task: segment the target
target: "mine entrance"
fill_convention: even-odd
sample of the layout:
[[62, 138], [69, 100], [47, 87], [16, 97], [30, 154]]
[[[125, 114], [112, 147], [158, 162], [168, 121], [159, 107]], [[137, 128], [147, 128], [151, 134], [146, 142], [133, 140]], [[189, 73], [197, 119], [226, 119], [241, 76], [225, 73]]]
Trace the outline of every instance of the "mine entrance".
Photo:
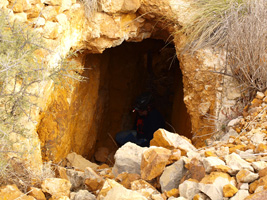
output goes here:
[[148, 39], [137, 43], [129, 42], [125, 42], [121, 45], [115, 48], [107, 49], [100, 55], [92, 54], [87, 55], [85, 65], [89, 73], [91, 68], [100, 68], [99, 76], [98, 105], [100, 104], [97, 117], [98, 119], [98, 129], [96, 145], [96, 149], [103, 147], [109, 148], [112, 151], [117, 149], [112, 139], [118, 131], [132, 129], [136, 113], [132, 113], [132, 106], [137, 96], [145, 91], [150, 91], [154, 95], [156, 107], [163, 115], [166, 121], [166, 129], [172, 132], [176, 132], [191, 138], [191, 127], [190, 118], [187, 113], [185, 105], [183, 101], [183, 93], [182, 74], [179, 67], [179, 63], [177, 59], [174, 46], [161, 40]]

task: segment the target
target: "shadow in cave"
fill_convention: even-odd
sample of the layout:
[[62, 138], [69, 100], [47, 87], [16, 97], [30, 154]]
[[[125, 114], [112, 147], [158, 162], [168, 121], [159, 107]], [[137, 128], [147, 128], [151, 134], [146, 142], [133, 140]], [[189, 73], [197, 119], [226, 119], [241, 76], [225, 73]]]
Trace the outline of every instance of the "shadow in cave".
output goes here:
[[166, 45], [164, 41], [160, 40], [148, 39], [138, 43], [126, 42], [117, 47], [105, 50], [102, 55], [97, 55], [89, 54], [86, 62], [90, 62], [94, 56], [98, 56], [102, 64], [99, 64], [100, 71], [99, 100], [102, 106], [99, 112], [99, 117], [96, 146], [96, 154], [102, 148], [108, 148], [110, 152], [115, 152], [117, 147], [113, 138], [119, 131], [132, 129], [136, 113], [132, 113], [132, 107], [137, 96], [145, 91], [150, 91], [154, 95], [156, 108], [162, 113], [166, 121], [166, 129], [171, 132], [176, 132], [191, 139], [191, 126], [190, 119], [183, 101], [183, 93], [182, 74], [179, 65], [174, 46], [170, 44]]

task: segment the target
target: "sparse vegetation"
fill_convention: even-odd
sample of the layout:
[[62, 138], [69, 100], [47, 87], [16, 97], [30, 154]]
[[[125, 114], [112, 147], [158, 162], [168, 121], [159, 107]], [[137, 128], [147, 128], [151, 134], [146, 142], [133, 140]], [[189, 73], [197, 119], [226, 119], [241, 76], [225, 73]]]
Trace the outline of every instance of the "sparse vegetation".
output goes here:
[[[14, 161], [15, 157], [9, 155], [23, 156], [23, 154], [31, 154], [27, 148], [31, 139], [25, 126], [25, 122], [33, 123], [32, 114], [36, 109], [41, 109], [38, 104], [38, 100], [44, 91], [42, 89], [48, 81], [52, 81], [56, 84], [60, 84], [64, 87], [69, 84], [69, 79], [81, 80], [81, 77], [74, 67], [63, 58], [57, 66], [51, 67], [47, 65], [43, 55], [53, 52], [46, 48], [44, 42], [39, 35], [30, 28], [25, 25], [10, 21], [7, 14], [0, 10], [0, 181], [0, 185], [6, 183], [10, 183], [10, 180], [16, 181], [29, 180], [31, 177], [26, 169], [27, 163], [21, 163], [18, 160]], [[15, 143], [20, 143], [21, 147], [13, 149]], [[19, 170], [13, 168], [21, 166]], [[19, 164], [12, 165], [14, 162]], [[22, 177], [27, 178], [22, 180]]]
[[241, 84], [241, 88], [250, 93], [254, 91], [263, 91], [267, 89], [267, 38], [267, 1], [263, 0], [257, 0], [253, 1], [249, 0], [198, 0], [193, 3], [193, 16], [190, 22], [179, 31], [183, 33], [187, 36], [187, 41], [183, 51], [193, 53], [197, 50], [207, 47], [214, 48], [224, 48], [226, 51], [226, 67], [230, 67], [233, 77]]

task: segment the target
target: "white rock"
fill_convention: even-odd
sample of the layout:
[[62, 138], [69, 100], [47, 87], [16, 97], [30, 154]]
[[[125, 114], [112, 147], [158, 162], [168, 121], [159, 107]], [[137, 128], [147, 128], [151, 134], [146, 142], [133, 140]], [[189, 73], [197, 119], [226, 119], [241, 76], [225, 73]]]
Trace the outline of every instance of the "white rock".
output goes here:
[[236, 177], [239, 182], [246, 183], [250, 183], [257, 179], [259, 176], [258, 174], [248, 171], [250, 170], [244, 169], [245, 170], [247, 175], [246, 176], [242, 176], [242, 174], [239, 178], [239, 174], [244, 172], [243, 170], [238, 172], [236, 175]]
[[80, 190], [77, 192], [72, 192], [70, 195], [71, 198], [69, 199], [74, 200], [96, 200], [96, 199], [95, 195], [91, 194], [88, 190]]
[[244, 169], [248, 169], [250, 171], [254, 171], [253, 167], [246, 161], [241, 158], [238, 154], [234, 153], [231, 154], [226, 156], [225, 158], [227, 166], [229, 166], [231, 168], [230, 172], [231, 174], [235, 174], [243, 168]]
[[255, 193], [260, 192], [264, 190], [264, 186], [258, 186], [254, 192]]
[[141, 167], [140, 169], [141, 164], [142, 154], [145, 149], [148, 149], [139, 146], [133, 143], [129, 142], [128, 142], [120, 148], [117, 151], [114, 157], [115, 158], [115, 162], [114, 166], [112, 170], [115, 177], [122, 172], [135, 173], [140, 175], [141, 173]]
[[219, 177], [212, 183], [214, 184], [209, 184], [199, 183], [199, 185], [198, 189], [209, 197], [213, 200], [221, 200], [223, 197], [223, 186], [224, 186], [231, 183], [227, 178]]
[[225, 162], [220, 159], [217, 157], [211, 157], [213, 156], [205, 158], [203, 160], [203, 164], [205, 168], [205, 171], [208, 173], [210, 173], [212, 169], [213, 166], [220, 165], [225, 165]]
[[182, 197], [174, 198], [176, 197], [171, 197], [167, 199], [170, 200], [189, 200], [186, 198]]
[[230, 200], [244, 200], [248, 195], [249, 197], [249, 193], [248, 190], [239, 190], [234, 196], [229, 199]]
[[43, 17], [40, 17], [33, 19], [33, 23], [35, 27], [37, 27], [44, 26], [46, 21]]
[[267, 167], [267, 163], [263, 161], [258, 161], [256, 162], [252, 162], [252, 166], [255, 170], [257, 172]]
[[139, 200], [146, 200], [148, 199], [139, 193], [131, 190], [129, 190], [127, 189], [122, 186], [118, 186], [113, 188], [107, 193], [107, 194], [104, 199], [105, 200], [134, 200], [132, 199]]
[[200, 192], [199, 188], [198, 190], [198, 184], [200, 184], [192, 181], [187, 180], [185, 181], [181, 184], [180, 183], [179, 188], [180, 196], [191, 200], [195, 195], [196, 194]]
[[223, 141], [227, 141], [231, 139], [233, 139], [229, 137], [232, 136], [236, 136], [234, 137], [238, 136], [238, 133], [232, 128], [230, 128], [228, 132], [219, 140]]
[[239, 123], [240, 123], [241, 119], [240, 117], [238, 118], [233, 119], [230, 121], [229, 122], [227, 125], [228, 127], [232, 127]]
[[265, 136], [265, 133], [258, 132], [256, 133], [251, 137], [251, 141], [255, 144], [258, 144], [263, 143], [263, 140]]
[[263, 99], [265, 95], [264, 94], [264, 93], [258, 91], [256, 94], [256, 98], [261, 100], [262, 99]]
[[161, 176], [160, 177], [160, 183], [162, 192], [167, 191], [168, 191], [174, 188], [178, 188], [180, 181], [186, 172], [187, 171], [185, 167], [184, 166], [184, 162], [181, 158], [180, 160], [165, 168]]
[[69, 154], [68, 154], [66, 158], [70, 164], [70, 165], [76, 169], [78, 169], [83, 171], [87, 168], [85, 167], [89, 167], [93, 169], [97, 169], [98, 165], [89, 161], [81, 156], [82, 155], [79, 155], [74, 152], [73, 152]]
[[248, 149], [247, 151], [243, 151], [237, 150], [236, 151], [238, 154], [242, 159], [254, 158], [255, 157], [253, 149]]
[[224, 157], [228, 155], [229, 155], [229, 147], [225, 147], [223, 146], [219, 148], [216, 150], [216, 153], [219, 158], [220, 157]]
[[249, 188], [249, 184], [247, 183], [242, 183], [239, 188], [239, 190], [248, 190]]

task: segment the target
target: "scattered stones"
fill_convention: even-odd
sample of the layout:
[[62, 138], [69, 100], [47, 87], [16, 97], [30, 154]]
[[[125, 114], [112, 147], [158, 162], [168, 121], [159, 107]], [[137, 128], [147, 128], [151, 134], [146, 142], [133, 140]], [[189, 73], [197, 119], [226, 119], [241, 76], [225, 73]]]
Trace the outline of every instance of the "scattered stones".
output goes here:
[[16, 185], [6, 185], [8, 186], [4, 186], [0, 188], [0, 199], [3, 200], [14, 200], [18, 199], [25, 200], [35, 200], [35, 198], [31, 196], [28, 196], [23, 193], [18, 189]]
[[160, 183], [162, 192], [171, 190], [175, 188], [178, 188], [180, 181], [184, 175], [187, 170], [186, 169], [184, 166], [184, 162], [181, 158], [180, 160], [165, 168], [161, 176], [160, 177]]
[[69, 154], [68, 154], [66, 158], [68, 161], [69, 162], [69, 166], [79, 170], [84, 171], [86, 167], [90, 167], [95, 170], [96, 169], [98, 168], [98, 165], [89, 161], [81, 156], [82, 155], [79, 155], [74, 152], [73, 152]]
[[178, 134], [172, 133], [167, 131], [163, 129], [158, 129], [154, 134], [154, 136], [150, 143], [151, 146], [157, 146], [164, 147], [170, 149], [178, 148], [179, 149], [186, 152], [191, 151], [196, 151], [196, 149], [191, 143], [189, 140], [190, 139], [186, 139]]
[[237, 193], [238, 189], [234, 186], [231, 184], [226, 184], [228, 185], [224, 185], [223, 188], [223, 197], [231, 197], [235, 195]]
[[117, 151], [115, 155], [115, 163], [112, 171], [115, 176], [124, 172], [131, 173], [141, 174], [141, 162], [143, 151], [147, 148], [143, 148], [135, 144], [128, 142], [120, 148]]
[[96, 200], [96, 197], [88, 191], [86, 190], [80, 190], [77, 192], [72, 192], [70, 195], [70, 200]]
[[145, 180], [151, 180], [155, 178], [160, 175], [163, 171], [165, 167], [168, 163], [170, 155], [171, 155], [171, 151], [165, 148], [159, 147], [150, 147], [150, 148], [144, 151], [142, 156], [141, 167], [141, 178]]
[[133, 200], [131, 199], [140, 200], [147, 200], [147, 198], [138, 192], [130, 190], [127, 189], [122, 186], [116, 186], [109, 191], [104, 199], [105, 200]]
[[212, 171], [213, 167], [214, 166], [221, 165], [225, 165], [225, 162], [220, 159], [217, 157], [208, 157], [203, 159], [203, 164], [205, 168], [207, 173], [210, 173]]
[[245, 169], [241, 169], [236, 175], [236, 178], [238, 182], [245, 183], [250, 183], [256, 180], [259, 176], [259, 175], [254, 173], [250, 171]]
[[71, 184], [68, 180], [56, 178], [47, 178], [42, 182], [41, 187], [43, 192], [47, 192], [48, 193], [54, 197], [69, 196], [70, 192]]

